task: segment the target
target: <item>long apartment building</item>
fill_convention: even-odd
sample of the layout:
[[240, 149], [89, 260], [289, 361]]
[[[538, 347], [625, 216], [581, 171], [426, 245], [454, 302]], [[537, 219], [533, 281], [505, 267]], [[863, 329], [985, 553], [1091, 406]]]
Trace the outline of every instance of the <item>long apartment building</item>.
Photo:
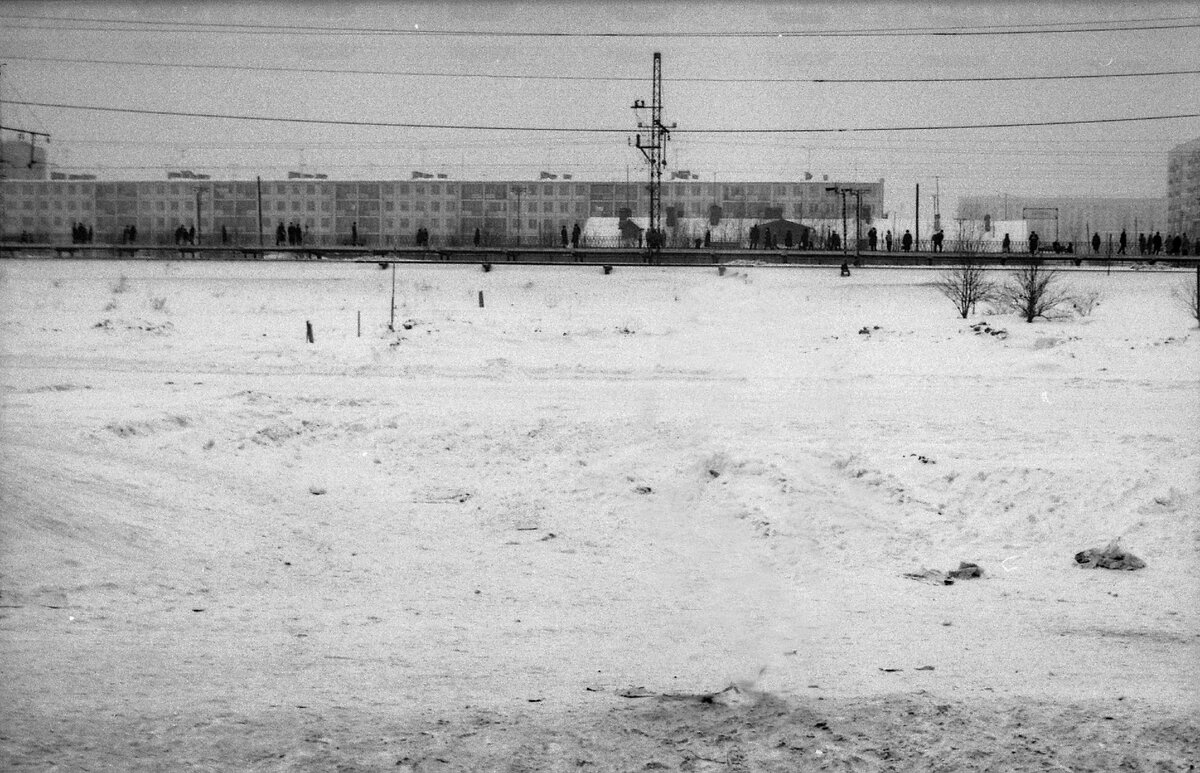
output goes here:
[[[649, 196], [646, 183], [564, 180], [456, 181], [445, 179], [395, 180], [216, 180], [194, 177], [161, 181], [109, 181], [78, 179], [0, 180], [0, 222], [5, 240], [71, 241], [72, 227], [79, 222], [92, 229], [95, 242], [119, 242], [129, 226], [136, 226], [139, 243], [172, 243], [177, 228], [196, 228], [201, 243], [257, 243], [261, 227], [265, 242], [273, 243], [278, 225], [298, 224], [304, 230], [306, 243], [383, 246], [411, 244], [419, 228], [426, 229], [433, 244], [470, 244], [477, 228], [489, 243], [510, 243], [519, 233], [524, 245], [555, 244], [564, 225], [570, 232], [577, 222], [582, 228], [590, 217], [616, 217], [646, 214]], [[678, 220], [699, 218], [788, 219], [803, 223], [840, 220], [844, 197], [829, 187], [860, 189], [862, 224], [882, 214], [884, 182], [856, 183], [825, 181], [759, 182], [703, 182], [692, 179], [662, 183], [662, 218], [668, 232]], [[851, 195], [848, 215], [853, 224], [857, 200]]]

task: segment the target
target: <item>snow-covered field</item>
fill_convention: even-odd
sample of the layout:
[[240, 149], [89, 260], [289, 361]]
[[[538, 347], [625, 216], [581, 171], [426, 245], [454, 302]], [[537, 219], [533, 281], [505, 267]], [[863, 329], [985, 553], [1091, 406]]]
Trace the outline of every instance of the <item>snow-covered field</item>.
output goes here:
[[[396, 333], [387, 332], [393, 273], [374, 264], [7, 261], [0, 263], [0, 767], [69, 770], [1187, 770], [1200, 756], [1200, 332], [1170, 296], [1194, 274], [1070, 272], [1067, 282], [1101, 298], [1091, 314], [1029, 324], [1002, 313], [959, 319], [927, 271], [757, 268], [557, 268], [400, 265], [396, 275]], [[1149, 564], [1138, 572], [1077, 569], [1072, 555], [1115, 539]], [[942, 586], [903, 575], [976, 561], [985, 577]]]

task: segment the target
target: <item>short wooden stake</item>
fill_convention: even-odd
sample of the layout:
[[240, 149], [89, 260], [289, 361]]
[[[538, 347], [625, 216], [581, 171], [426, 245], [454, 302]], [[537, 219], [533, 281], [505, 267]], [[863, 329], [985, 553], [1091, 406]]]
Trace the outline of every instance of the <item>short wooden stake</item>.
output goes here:
[[357, 313], [357, 337], [361, 337], [361, 309]]
[[483, 291], [478, 291], [478, 304], [480, 308], [484, 308], [484, 295]]
[[306, 337], [307, 343], [314, 344], [314, 338], [313, 327], [311, 321], [306, 321]]
[[613, 266], [609, 265], [604, 265], [603, 268], [603, 272], [606, 276], [607, 275], [611, 274]]

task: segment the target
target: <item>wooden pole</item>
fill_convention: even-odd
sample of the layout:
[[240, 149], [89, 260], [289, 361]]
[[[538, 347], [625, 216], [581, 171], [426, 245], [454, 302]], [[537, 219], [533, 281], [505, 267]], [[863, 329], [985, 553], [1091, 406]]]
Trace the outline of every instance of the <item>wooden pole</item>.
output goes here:
[[262, 198], [262, 186], [261, 177], [256, 177], [257, 191], [258, 234], [258, 240], [260, 248], [263, 247], [263, 221]]
[[306, 339], [307, 343], [314, 343], [314, 338], [313, 327], [311, 321], [306, 321]]
[[918, 182], [916, 185], [915, 209], [914, 244], [914, 251], [919, 251], [920, 249], [919, 225], [920, 219], [920, 187]]
[[357, 313], [357, 337], [361, 337], [361, 309]]

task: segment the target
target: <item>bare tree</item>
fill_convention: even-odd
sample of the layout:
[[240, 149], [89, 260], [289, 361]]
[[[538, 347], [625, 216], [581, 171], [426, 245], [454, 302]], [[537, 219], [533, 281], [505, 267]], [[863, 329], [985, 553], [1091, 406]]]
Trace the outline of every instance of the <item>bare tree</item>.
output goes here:
[[1068, 288], [1060, 286], [1061, 273], [1034, 263], [1023, 267], [1011, 274], [1009, 281], [999, 290], [998, 299], [1004, 307], [1020, 313], [1028, 324], [1038, 317], [1045, 317], [1058, 306], [1071, 302], [1074, 296]]
[[1180, 307], [1200, 323], [1200, 267], [1197, 267], [1197, 278], [1195, 284], [1188, 280], [1175, 289], [1173, 296]]
[[968, 264], [944, 271], [934, 283], [935, 288], [953, 302], [961, 317], [965, 320], [974, 310], [978, 301], [986, 301], [995, 297], [996, 289], [995, 283], [990, 280], [982, 267]]

